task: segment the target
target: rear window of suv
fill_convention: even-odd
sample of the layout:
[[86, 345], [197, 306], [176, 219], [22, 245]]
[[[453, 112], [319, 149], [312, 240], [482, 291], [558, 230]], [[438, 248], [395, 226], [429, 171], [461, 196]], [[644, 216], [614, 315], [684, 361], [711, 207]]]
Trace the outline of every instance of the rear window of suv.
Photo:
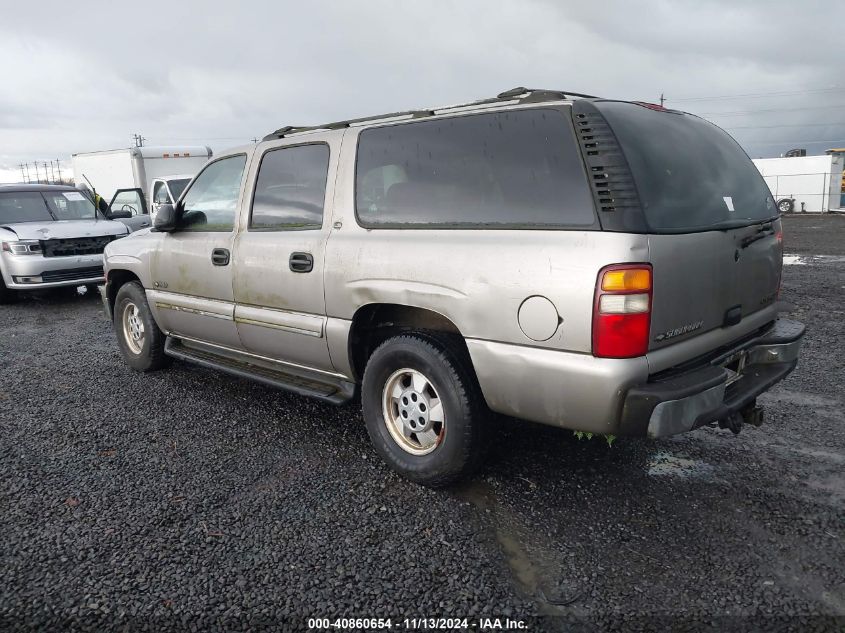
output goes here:
[[741, 226], [776, 217], [777, 213], [770, 191], [758, 170], [736, 141], [720, 128], [694, 115], [658, 110], [632, 103], [607, 101], [594, 103], [610, 126], [621, 147], [632, 173], [649, 231], [658, 233], [688, 232]]
[[361, 224], [368, 227], [469, 228], [519, 228], [592, 227], [597, 225], [592, 198], [570, 122], [560, 110], [530, 109], [470, 115], [368, 129], [360, 134], [356, 171], [356, 211]]

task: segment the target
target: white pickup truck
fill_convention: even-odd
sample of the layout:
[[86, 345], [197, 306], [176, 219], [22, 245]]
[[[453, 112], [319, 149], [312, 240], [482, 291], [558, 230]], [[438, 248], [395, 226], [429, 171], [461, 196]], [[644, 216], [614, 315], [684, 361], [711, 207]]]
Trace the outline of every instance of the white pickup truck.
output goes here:
[[120, 218], [132, 231], [150, 226], [160, 204], [174, 204], [191, 179], [202, 167], [213, 154], [208, 146], [149, 146], [73, 154], [72, 159], [75, 184], [85, 183], [107, 202], [114, 212], [131, 212], [132, 218]]

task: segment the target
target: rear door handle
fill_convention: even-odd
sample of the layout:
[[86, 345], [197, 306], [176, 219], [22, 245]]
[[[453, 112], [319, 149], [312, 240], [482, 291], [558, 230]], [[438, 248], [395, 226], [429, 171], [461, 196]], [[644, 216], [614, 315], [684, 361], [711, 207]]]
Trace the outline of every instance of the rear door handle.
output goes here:
[[289, 266], [291, 271], [299, 273], [307, 273], [312, 271], [314, 262], [313, 257], [310, 253], [300, 252], [295, 252], [291, 254], [289, 261]]
[[212, 252], [211, 258], [213, 265], [218, 266], [227, 266], [230, 261], [230, 250], [223, 248], [215, 248]]

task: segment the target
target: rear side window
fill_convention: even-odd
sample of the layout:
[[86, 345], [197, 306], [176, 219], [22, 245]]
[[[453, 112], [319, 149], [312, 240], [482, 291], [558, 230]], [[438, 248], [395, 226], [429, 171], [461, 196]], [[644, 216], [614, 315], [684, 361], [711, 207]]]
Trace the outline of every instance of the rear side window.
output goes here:
[[686, 232], [744, 225], [775, 217], [777, 213], [769, 190], [758, 170], [739, 145], [722, 129], [696, 116], [656, 110], [626, 102], [596, 102], [596, 106], [611, 127], [622, 149], [633, 176], [648, 228], [652, 232]]
[[306, 145], [269, 150], [262, 159], [257, 178], [249, 229], [260, 230], [286, 230], [319, 229], [322, 225], [330, 149], [324, 144]]
[[360, 134], [356, 171], [356, 212], [363, 226], [402, 226], [460, 228], [466, 227], [506, 228], [589, 227], [596, 223], [593, 203], [582, 163], [569, 122], [562, 112], [548, 108], [472, 115], [369, 129]]

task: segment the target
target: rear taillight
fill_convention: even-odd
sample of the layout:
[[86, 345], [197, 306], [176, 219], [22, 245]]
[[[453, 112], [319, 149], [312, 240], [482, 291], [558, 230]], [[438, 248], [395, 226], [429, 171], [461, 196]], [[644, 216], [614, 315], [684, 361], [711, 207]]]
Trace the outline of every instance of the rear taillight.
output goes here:
[[621, 264], [604, 267], [599, 273], [595, 293], [592, 334], [592, 350], [594, 356], [609, 358], [627, 358], [641, 356], [647, 352], [649, 339], [652, 297], [652, 267], [648, 264]]

